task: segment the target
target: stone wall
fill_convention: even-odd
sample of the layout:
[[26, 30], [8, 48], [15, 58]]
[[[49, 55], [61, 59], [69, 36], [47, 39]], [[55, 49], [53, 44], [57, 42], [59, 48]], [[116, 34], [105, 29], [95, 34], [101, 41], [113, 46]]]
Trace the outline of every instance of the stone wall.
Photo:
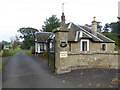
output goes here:
[[115, 47], [115, 44], [113, 43], [98, 43], [92, 42], [90, 41], [89, 43], [90, 47], [90, 51], [102, 51], [102, 44], [106, 44], [107, 48], [107, 51], [114, 51]]
[[68, 59], [61, 60], [60, 63], [61, 63], [59, 68], [60, 68], [59, 72], [57, 73], [59, 74], [67, 72], [71, 72], [69, 71], [77, 69], [90, 68], [96, 68], [111, 69], [118, 69], [118, 52], [116, 51], [112, 52], [94, 52], [96, 53], [92, 52], [85, 52], [87, 53], [83, 52], [79, 52], [77, 53], [78, 52], [74, 53], [70, 52], [68, 54]]
[[[89, 40], [89, 51], [102, 51], [102, 44], [106, 44], [107, 46], [107, 51], [114, 51], [115, 47], [115, 44], [113, 43], [98, 43], [92, 42], [88, 39], [86, 40]], [[80, 47], [81, 44], [80, 43], [82, 42], [78, 41], [80, 42], [72, 43], [71, 44], [71, 50], [72, 52], [76, 52], [77, 50], [77, 52], [82, 50], [80, 50], [81, 45]], [[69, 49], [69, 46], [68, 47]]]

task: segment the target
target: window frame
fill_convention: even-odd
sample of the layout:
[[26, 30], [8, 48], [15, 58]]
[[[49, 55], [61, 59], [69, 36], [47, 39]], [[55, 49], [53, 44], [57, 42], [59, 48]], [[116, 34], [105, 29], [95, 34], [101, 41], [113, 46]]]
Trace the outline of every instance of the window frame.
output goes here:
[[[107, 45], [108, 44], [105, 43], [101, 44], [102, 51], [107, 51]], [[105, 50], [103, 50], [103, 45], [105, 45]]]
[[[84, 40], [86, 39], [82, 40], [81, 41], [80, 43], [82, 44], [80, 44], [81, 46], [80, 50], [81, 49], [80, 51], [83, 51], [83, 46], [82, 48], [83, 44], [82, 42], [86, 41], [87, 41], [87, 51], [89, 51], [89, 40]], [[84, 52], [85, 52], [85, 51], [84, 50]]]

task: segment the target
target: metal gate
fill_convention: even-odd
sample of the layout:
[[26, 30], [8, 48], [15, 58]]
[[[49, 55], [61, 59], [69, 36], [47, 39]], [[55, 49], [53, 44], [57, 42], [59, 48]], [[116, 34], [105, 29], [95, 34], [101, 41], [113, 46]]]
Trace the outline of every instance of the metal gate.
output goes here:
[[54, 39], [52, 40], [49, 39], [47, 44], [49, 45], [47, 45], [48, 47], [47, 51], [48, 49], [47, 53], [48, 51], [48, 66], [50, 69], [51, 70], [54, 72], [55, 72], [55, 40]]

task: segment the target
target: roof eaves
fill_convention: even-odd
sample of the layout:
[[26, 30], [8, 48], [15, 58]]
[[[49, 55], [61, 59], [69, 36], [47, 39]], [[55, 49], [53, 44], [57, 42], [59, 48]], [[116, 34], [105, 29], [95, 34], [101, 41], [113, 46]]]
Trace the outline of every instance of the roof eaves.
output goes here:
[[96, 33], [107, 39], [111, 41], [112, 42], [116, 42], [107, 37], [103, 35], [98, 32]]

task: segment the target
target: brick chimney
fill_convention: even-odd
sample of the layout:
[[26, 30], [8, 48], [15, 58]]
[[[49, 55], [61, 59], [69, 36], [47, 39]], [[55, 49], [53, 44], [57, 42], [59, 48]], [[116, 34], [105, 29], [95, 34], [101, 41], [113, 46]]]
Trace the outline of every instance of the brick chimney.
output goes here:
[[92, 26], [92, 32], [96, 37], [97, 35], [97, 22], [95, 20], [96, 17], [93, 17]]

